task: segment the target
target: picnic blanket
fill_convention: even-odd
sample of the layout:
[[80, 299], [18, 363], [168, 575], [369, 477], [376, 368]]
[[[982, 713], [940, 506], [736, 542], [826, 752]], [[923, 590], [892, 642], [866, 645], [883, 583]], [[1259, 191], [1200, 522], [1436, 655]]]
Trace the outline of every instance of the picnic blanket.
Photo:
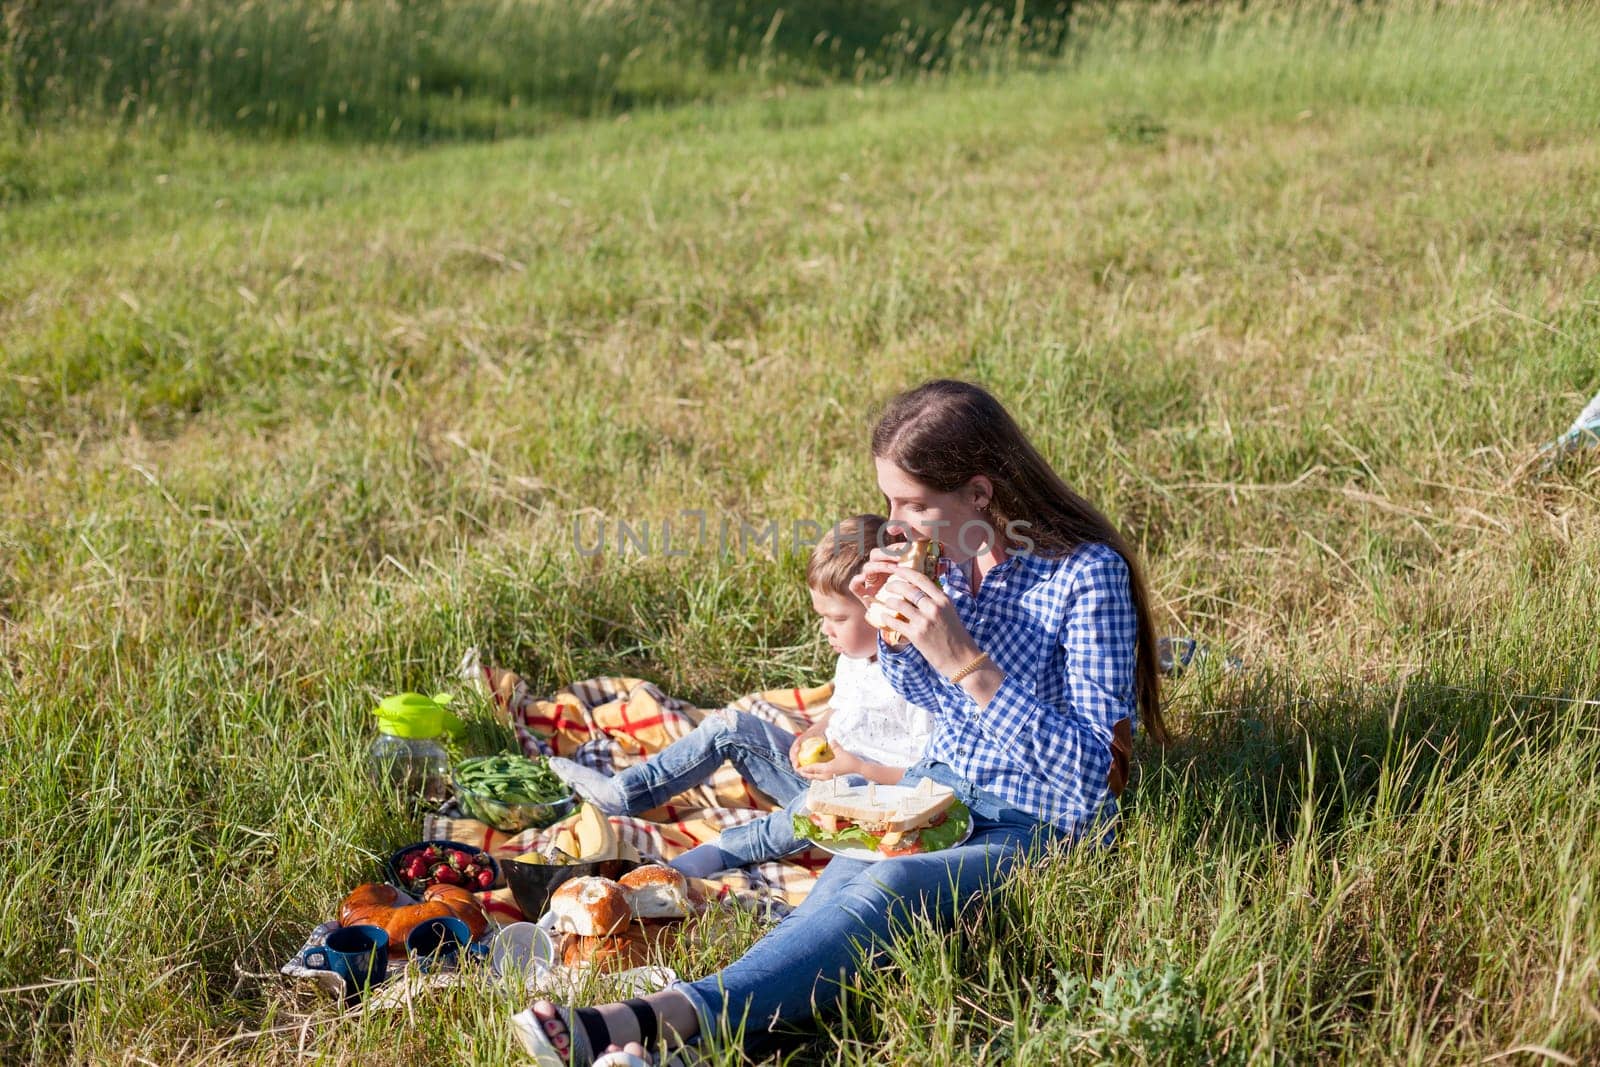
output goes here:
[[[559, 755], [612, 774], [643, 760], [688, 734], [705, 716], [716, 712], [670, 696], [648, 680], [624, 677], [601, 677], [575, 682], [546, 699], [536, 696], [515, 672], [481, 666], [470, 652], [462, 670], [493, 699], [498, 713], [511, 725], [525, 755]], [[690, 788], [654, 810], [636, 816], [608, 818], [624, 859], [669, 860], [699, 844], [716, 841], [725, 829], [751, 821], [779, 806], [724, 764], [707, 783]], [[830, 856], [814, 849], [774, 862], [724, 873], [709, 881], [712, 894], [779, 915], [802, 901]], [[448, 808], [423, 820], [423, 838], [454, 840], [474, 845], [501, 859], [545, 851], [572, 819], [545, 829], [506, 834]], [[828, 705], [832, 683], [817, 687], [770, 690], [746, 695], [728, 706], [753, 714], [792, 732], [801, 732]], [[539, 918], [522, 915], [508, 889], [481, 895], [493, 917], [502, 922]]]

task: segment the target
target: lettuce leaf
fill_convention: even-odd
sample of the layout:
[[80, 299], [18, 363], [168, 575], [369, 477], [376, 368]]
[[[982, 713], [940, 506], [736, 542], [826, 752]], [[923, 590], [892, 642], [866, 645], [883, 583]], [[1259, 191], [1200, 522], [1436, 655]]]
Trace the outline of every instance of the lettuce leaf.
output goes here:
[[831, 834], [819, 827], [806, 815], [796, 813], [793, 817], [793, 827], [797, 837], [835, 847], [846, 846], [859, 846], [874, 850], [879, 848], [879, 839], [857, 826], [851, 825]]
[[937, 851], [954, 846], [966, 832], [970, 819], [969, 809], [957, 800], [948, 810], [946, 819], [937, 826], [922, 829], [919, 833], [919, 839], [925, 852]]
[[[857, 826], [849, 826], [834, 833], [824, 831], [803, 814], [793, 815], [793, 829], [799, 838], [834, 847], [849, 846], [860, 846], [873, 850], [879, 850], [881, 840]], [[937, 826], [921, 829], [918, 833], [923, 852], [936, 851], [951, 847], [965, 834], [970, 823], [970, 813], [967, 807], [958, 801], [949, 808], [946, 819]]]

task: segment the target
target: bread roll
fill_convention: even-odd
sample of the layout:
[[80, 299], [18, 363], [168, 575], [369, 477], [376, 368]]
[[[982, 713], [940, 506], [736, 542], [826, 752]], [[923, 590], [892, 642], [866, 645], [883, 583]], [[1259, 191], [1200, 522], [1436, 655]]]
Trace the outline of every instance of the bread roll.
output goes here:
[[612, 934], [626, 926], [632, 917], [627, 895], [619, 884], [609, 879], [597, 877], [579, 877], [563, 883], [551, 897], [550, 906], [556, 930], [588, 937], [601, 937]]
[[431, 920], [453, 916], [453, 912], [446, 904], [436, 901], [430, 901], [394, 909], [382, 925], [388, 934], [392, 952], [398, 945], [402, 951], [407, 938], [414, 929]]
[[639, 918], [680, 919], [687, 916], [689, 905], [686, 879], [681, 872], [663, 865], [651, 864], [632, 870], [620, 879], [620, 884], [628, 893], [628, 901], [633, 915]]
[[586, 965], [605, 971], [616, 971], [646, 965], [650, 960], [650, 943], [632, 927], [621, 933], [601, 937], [579, 936], [569, 937], [563, 949], [562, 960], [566, 966]]
[[[474, 925], [445, 901], [433, 900], [418, 903], [388, 884], [368, 883], [360, 886], [346, 897], [340, 908], [339, 921], [341, 926], [372, 925], [382, 928], [388, 934], [391, 952], [403, 951], [405, 939], [417, 926], [434, 919], [455, 916]], [[488, 925], [483, 918], [484, 930]]]
[[411, 903], [410, 898], [404, 897], [394, 886], [384, 883], [367, 883], [359, 886], [348, 895], [342, 903], [338, 915], [340, 926], [349, 926], [369, 924], [382, 926], [392, 911], [403, 902]]
[[482, 905], [472, 892], [462, 887], [445, 884], [433, 884], [424, 893], [424, 901], [437, 901], [446, 905], [454, 915], [468, 926], [474, 940], [481, 938], [488, 930], [489, 920]]

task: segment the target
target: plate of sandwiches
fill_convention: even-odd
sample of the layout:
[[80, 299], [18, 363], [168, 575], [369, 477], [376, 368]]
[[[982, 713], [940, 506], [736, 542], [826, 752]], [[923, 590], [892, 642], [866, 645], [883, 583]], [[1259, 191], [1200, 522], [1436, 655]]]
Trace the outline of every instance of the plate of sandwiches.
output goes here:
[[669, 867], [650, 863], [634, 869], [617, 880], [593, 876], [573, 878], [561, 884], [550, 898], [549, 909], [537, 923], [553, 937], [559, 962], [569, 967], [587, 966], [608, 972], [648, 965], [663, 941], [676, 935], [674, 928], [698, 905], [684, 875]]
[[837, 779], [815, 782], [808, 791], [805, 811], [794, 816], [795, 834], [836, 856], [871, 862], [951, 848], [966, 841], [972, 834], [972, 818], [966, 806], [957, 801], [954, 791], [924, 778], [916, 786], [848, 785]]

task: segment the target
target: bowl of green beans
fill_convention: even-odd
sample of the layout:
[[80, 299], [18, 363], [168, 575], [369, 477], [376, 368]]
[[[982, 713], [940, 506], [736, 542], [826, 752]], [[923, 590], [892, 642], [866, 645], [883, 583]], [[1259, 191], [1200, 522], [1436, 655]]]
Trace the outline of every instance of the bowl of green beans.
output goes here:
[[516, 832], [530, 828], [543, 828], [569, 815], [578, 808], [578, 797], [549, 769], [546, 759], [507, 754], [467, 758], [457, 763], [452, 773], [456, 799], [464, 815], [485, 823], [503, 832]]

